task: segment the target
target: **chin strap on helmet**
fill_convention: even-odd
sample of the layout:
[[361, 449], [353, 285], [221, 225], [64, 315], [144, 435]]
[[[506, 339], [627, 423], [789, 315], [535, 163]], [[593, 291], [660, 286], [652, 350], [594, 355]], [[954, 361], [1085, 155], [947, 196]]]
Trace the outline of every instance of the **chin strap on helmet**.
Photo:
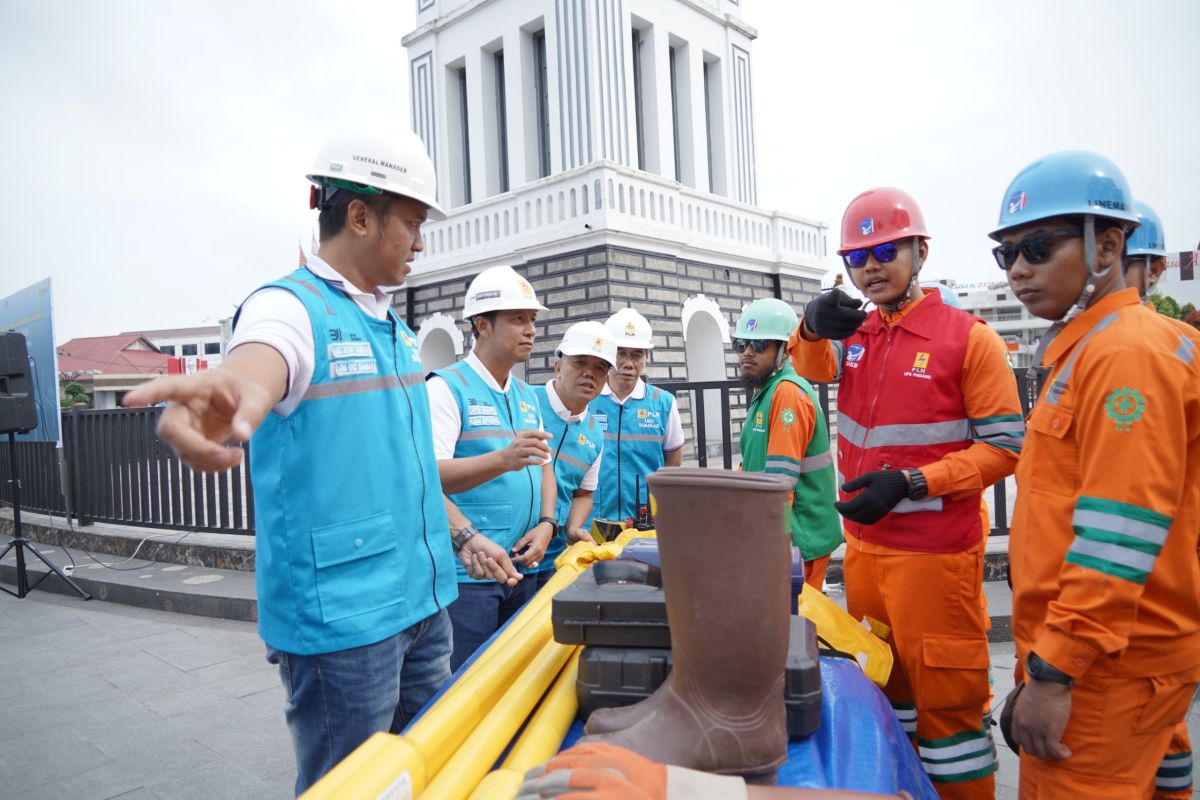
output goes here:
[[1124, 262], [1123, 269], [1127, 274], [1129, 268], [1140, 261], [1143, 266], [1143, 277], [1139, 290], [1141, 302], [1145, 302], [1150, 299], [1152, 285], [1151, 284], [1151, 268], [1152, 256], [1148, 255], [1140, 255], [1130, 257]]
[[1093, 300], [1097, 282], [1111, 271], [1112, 267], [1099, 268], [1096, 244], [1095, 216], [1087, 213], [1084, 217], [1083, 231], [1085, 264], [1088, 271], [1087, 281], [1080, 295], [1060, 320], [1054, 322], [1041, 338], [1029, 369], [1029, 379], [1037, 381], [1039, 386], [1047, 371], [1043, 363], [1045, 351], [1050, 343], [1068, 323], [1088, 308]]
[[921, 266], [919, 248], [921, 238], [915, 235], [912, 239], [912, 267], [910, 281], [903, 294], [895, 302], [881, 304], [882, 308], [890, 313], [895, 313], [901, 310], [911, 302], [913, 290], [918, 284], [918, 277]]
[[1084, 258], [1088, 273], [1088, 277], [1082, 292], [1060, 321], [1063, 326], [1068, 323], [1089, 307], [1094, 298], [1097, 282], [1111, 271], [1111, 266], [1100, 269], [1096, 249], [1096, 228], [1094, 215], [1089, 214], [1084, 216], [1083, 236], [1084, 242]]

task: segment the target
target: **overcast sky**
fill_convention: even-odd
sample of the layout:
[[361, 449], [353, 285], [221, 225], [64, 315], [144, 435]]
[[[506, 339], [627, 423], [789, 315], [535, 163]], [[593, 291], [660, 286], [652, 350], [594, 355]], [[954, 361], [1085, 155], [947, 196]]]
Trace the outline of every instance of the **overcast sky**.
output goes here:
[[[294, 267], [300, 232], [309, 228], [305, 173], [321, 140], [343, 125], [363, 120], [409, 127], [407, 60], [399, 39], [415, 26], [415, 0], [0, 0], [0, 176], [3, 180], [0, 297], [50, 275], [54, 280], [57, 341], [143, 329], [213, 324], [256, 286]], [[1192, 248], [1200, 237], [1200, 5], [1195, 0], [944, 2], [821, 2], [743, 0], [744, 19], [761, 33], [752, 50], [760, 205], [828, 221], [833, 246], [843, 206], [861, 189], [885, 183], [905, 188], [922, 203], [934, 240], [927, 274], [971, 280], [999, 279], [984, 234], [994, 222], [1005, 187], [1018, 169], [1045, 152], [1067, 148], [1097, 149], [1121, 164], [1136, 193], [1161, 212], [1170, 250]]]

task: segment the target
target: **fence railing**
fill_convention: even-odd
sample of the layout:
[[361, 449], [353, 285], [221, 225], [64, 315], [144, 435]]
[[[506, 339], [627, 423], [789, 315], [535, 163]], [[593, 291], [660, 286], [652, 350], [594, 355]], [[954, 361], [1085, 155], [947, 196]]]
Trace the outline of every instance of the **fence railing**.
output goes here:
[[[94, 521], [155, 527], [239, 534], [254, 534], [253, 497], [247, 469], [241, 466], [221, 474], [200, 473], [186, 467], [154, 433], [161, 408], [66, 411], [62, 417], [63, 446], [60, 452], [53, 443], [17, 442], [18, 471], [22, 482], [22, 506], [32, 511], [73, 516], [84, 526]], [[6, 441], [0, 445], [0, 499], [9, 504], [12, 498]]]
[[[243, 465], [221, 474], [198, 473], [185, 466], [154, 433], [161, 408], [67, 411], [62, 416], [63, 446], [59, 451], [53, 443], [17, 442], [16, 451], [24, 508], [44, 513], [74, 516], [82, 526], [94, 521], [141, 526], [237, 534], [254, 534], [253, 493], [248, 470]], [[685, 433], [698, 465], [705, 468], [718, 456], [723, 467], [732, 468], [746, 404], [746, 390], [739, 381], [664, 382], [657, 386], [676, 395], [685, 420]], [[992, 535], [1005, 535], [1008, 531], [1006, 486], [1002, 480], [993, 487], [991, 498], [996, 525]], [[0, 440], [0, 501], [12, 505], [7, 441]], [[836, 420], [836, 405], [831, 400], [833, 385], [815, 384], [827, 421]], [[1028, 411], [1035, 396], [1023, 370], [1014, 370], [1024, 411]]]

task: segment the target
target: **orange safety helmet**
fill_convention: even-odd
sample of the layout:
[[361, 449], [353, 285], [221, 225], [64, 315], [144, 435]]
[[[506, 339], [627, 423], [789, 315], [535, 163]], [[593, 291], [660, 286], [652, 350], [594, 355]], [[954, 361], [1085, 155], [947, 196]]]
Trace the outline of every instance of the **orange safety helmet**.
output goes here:
[[911, 237], [931, 238], [926, 229], [923, 215], [918, 205], [910, 195], [900, 189], [889, 187], [881, 187], [864, 191], [853, 199], [844, 213], [841, 228], [841, 245], [837, 252], [841, 256], [848, 251]]

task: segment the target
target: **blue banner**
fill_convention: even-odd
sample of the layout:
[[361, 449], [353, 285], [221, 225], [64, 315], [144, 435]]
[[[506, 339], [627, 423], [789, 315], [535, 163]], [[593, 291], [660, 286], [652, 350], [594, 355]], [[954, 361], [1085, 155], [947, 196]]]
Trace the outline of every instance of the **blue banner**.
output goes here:
[[0, 300], [0, 331], [15, 331], [25, 336], [31, 363], [31, 374], [34, 386], [38, 426], [31, 433], [17, 435], [17, 441], [34, 441], [57, 442], [61, 445], [57, 358], [53, 332], [51, 279], [48, 278]]

